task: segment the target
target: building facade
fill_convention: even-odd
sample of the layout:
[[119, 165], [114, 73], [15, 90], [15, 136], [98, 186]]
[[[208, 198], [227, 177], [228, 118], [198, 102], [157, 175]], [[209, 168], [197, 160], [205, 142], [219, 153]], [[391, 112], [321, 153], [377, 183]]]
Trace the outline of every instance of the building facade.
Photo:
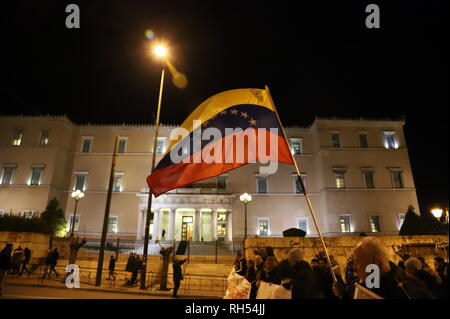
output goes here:
[[[148, 192], [146, 178], [150, 170], [154, 127], [146, 125], [76, 125], [64, 116], [27, 117], [23, 116], [2, 116], [0, 120], [0, 214], [37, 215], [44, 210], [49, 200], [54, 197], [60, 201], [70, 225], [74, 222], [75, 231], [88, 237], [100, 237], [105, 207], [115, 136], [120, 135], [107, 236], [113, 237], [142, 239], [144, 235]], [[316, 214], [321, 231], [327, 236], [349, 235], [362, 232], [377, 234], [397, 234], [408, 205], [419, 207], [403, 129], [405, 122], [401, 120], [335, 119], [317, 118], [309, 127], [287, 127], [286, 132]], [[252, 194], [252, 200], [247, 206], [248, 236], [282, 236], [283, 231], [290, 228], [304, 229], [308, 236], [318, 236], [302, 191], [295, 181], [296, 176], [294, 165], [279, 164], [277, 172], [271, 175], [259, 175], [259, 164], [248, 164], [226, 174], [177, 189], [153, 199], [152, 210], [154, 214], [150, 229], [152, 239], [209, 241], [214, 240], [230, 241], [244, 237], [244, 204], [238, 199], [242, 193]], [[162, 125], [157, 142], [156, 160], [160, 161], [170, 141], [170, 133], [176, 126]], [[86, 195], [78, 204], [75, 222], [73, 218], [75, 202], [70, 196], [74, 189], [81, 189]]]

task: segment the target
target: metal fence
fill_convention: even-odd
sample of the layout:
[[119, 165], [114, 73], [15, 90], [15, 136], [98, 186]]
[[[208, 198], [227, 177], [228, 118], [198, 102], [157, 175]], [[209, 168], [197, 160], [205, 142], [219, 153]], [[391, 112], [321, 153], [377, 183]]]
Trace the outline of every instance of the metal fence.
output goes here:
[[[183, 254], [176, 257], [187, 258], [189, 262], [207, 263], [223, 264], [221, 263], [231, 263], [237, 252], [242, 250], [243, 245], [241, 241], [237, 242], [217, 241], [191, 241], [187, 242], [187, 247]], [[141, 255], [143, 254], [144, 244], [144, 240], [124, 240], [120, 239], [107, 240], [105, 247], [105, 256], [112, 255], [128, 254], [132, 252]], [[158, 262], [162, 260], [160, 253], [160, 248], [174, 247], [174, 253], [176, 253], [181, 242], [177, 241], [154, 241], [150, 240], [148, 247], [148, 262]], [[77, 260], [97, 260], [100, 248], [100, 239], [88, 239], [85, 245], [79, 249], [77, 256]], [[53, 242], [54, 247], [57, 247], [61, 258], [68, 259], [70, 254], [69, 241], [66, 239], [55, 239]]]

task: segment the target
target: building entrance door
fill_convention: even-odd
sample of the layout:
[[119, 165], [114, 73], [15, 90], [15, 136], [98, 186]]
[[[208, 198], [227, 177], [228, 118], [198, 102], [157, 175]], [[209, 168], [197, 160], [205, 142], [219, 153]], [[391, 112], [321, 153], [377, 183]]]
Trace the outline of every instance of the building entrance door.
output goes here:
[[183, 216], [182, 219], [181, 239], [182, 240], [190, 240], [192, 239], [193, 221], [193, 217], [191, 216]]

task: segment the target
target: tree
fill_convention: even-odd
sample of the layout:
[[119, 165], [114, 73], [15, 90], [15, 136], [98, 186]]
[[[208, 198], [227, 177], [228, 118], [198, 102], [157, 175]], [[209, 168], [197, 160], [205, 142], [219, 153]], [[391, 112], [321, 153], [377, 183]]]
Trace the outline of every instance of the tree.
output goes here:
[[64, 217], [64, 212], [60, 205], [58, 200], [54, 196], [54, 198], [50, 200], [47, 206], [45, 211], [42, 213], [40, 218], [50, 227], [51, 234], [58, 237], [64, 237], [67, 230], [67, 223]]

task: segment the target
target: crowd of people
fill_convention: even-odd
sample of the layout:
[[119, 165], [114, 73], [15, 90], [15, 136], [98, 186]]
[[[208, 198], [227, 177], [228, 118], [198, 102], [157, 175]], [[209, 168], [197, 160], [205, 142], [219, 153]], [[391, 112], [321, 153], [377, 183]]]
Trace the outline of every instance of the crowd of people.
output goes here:
[[139, 280], [138, 281], [138, 276], [141, 272], [142, 266], [142, 261], [139, 255], [133, 252], [129, 255], [125, 269], [125, 271], [132, 273], [131, 274], [131, 278], [126, 281], [125, 286], [135, 286]]
[[[373, 294], [385, 299], [448, 299], [448, 263], [441, 257], [435, 257], [434, 262], [434, 268], [427, 264], [424, 258], [419, 256], [415, 257], [406, 256], [397, 264], [392, 262], [387, 248], [379, 239], [372, 237], [365, 237], [354, 247], [352, 256], [348, 260], [343, 270], [333, 255], [329, 255], [331, 266], [324, 252], [319, 253], [310, 262], [306, 261], [303, 250], [299, 248], [291, 249], [284, 260], [277, 260], [272, 247], [255, 251], [255, 257], [247, 261], [239, 251], [234, 261], [234, 269], [236, 273], [246, 278], [251, 285], [250, 299], [257, 298], [259, 288], [263, 282], [279, 286], [271, 298], [312, 299], [353, 299], [358, 285], [370, 290]], [[379, 287], [366, 286], [366, 279], [371, 273], [366, 271], [368, 265], [377, 265], [379, 270]]]
[[27, 267], [30, 262], [32, 254], [31, 255], [31, 250], [27, 247], [24, 249], [20, 246], [13, 250], [13, 244], [7, 243], [0, 253], [0, 297], [2, 293], [3, 284], [7, 274], [12, 275], [22, 276], [24, 271], [28, 274], [31, 274], [31, 269]]

